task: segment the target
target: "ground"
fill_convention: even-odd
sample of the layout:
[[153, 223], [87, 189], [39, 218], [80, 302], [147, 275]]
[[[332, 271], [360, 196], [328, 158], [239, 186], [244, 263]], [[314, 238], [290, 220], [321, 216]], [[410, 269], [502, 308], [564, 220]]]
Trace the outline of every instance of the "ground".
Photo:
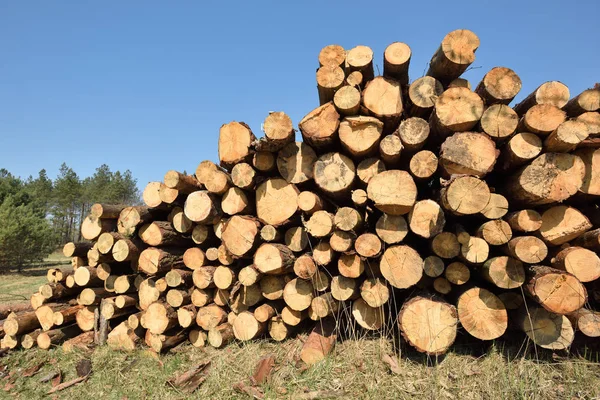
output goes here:
[[[535, 350], [519, 335], [513, 343], [495, 342], [483, 349], [461, 339], [446, 357], [435, 360], [420, 355], [402, 345], [396, 347], [392, 339], [362, 336], [340, 342], [330, 357], [309, 369], [298, 362], [298, 354], [306, 335], [302, 334], [297, 338], [280, 343], [265, 340], [231, 344], [224, 349], [196, 348], [186, 344], [165, 355], [158, 356], [146, 350], [139, 350], [131, 353], [117, 352], [104, 348], [88, 353], [80, 351], [66, 353], [61, 349], [16, 351], [0, 359], [0, 398], [30, 399], [48, 397], [44, 395], [52, 387], [50, 383], [39, 383], [40, 379], [51, 372], [61, 370], [63, 382], [76, 378], [75, 365], [84, 357], [92, 360], [93, 372], [87, 381], [59, 393], [55, 398], [86, 399], [122, 399], [251, 398], [234, 390], [233, 386], [240, 382], [251, 388], [250, 379], [260, 358], [267, 355], [275, 356], [275, 365], [266, 384], [257, 385], [258, 394], [264, 394], [264, 399], [285, 398], [293, 399], [340, 398], [407, 399], [411, 398], [444, 399], [595, 399], [600, 399], [600, 356], [596, 353], [564, 355]], [[0, 276], [0, 301], [21, 301], [45, 281], [45, 267], [26, 271], [26, 275], [13, 274]], [[204, 361], [211, 361], [205, 381], [193, 394], [187, 394], [167, 383], [169, 379]], [[39, 371], [31, 377], [25, 377], [27, 370], [41, 365]], [[52, 262], [61, 262], [57, 256]]]

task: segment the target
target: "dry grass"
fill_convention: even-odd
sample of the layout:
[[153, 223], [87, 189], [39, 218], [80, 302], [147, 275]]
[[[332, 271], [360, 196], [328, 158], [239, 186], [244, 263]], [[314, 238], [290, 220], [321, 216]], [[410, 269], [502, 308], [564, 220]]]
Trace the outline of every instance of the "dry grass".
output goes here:
[[[48, 351], [35, 350], [14, 352], [0, 360], [11, 375], [0, 379], [0, 398], [32, 399], [44, 398], [51, 385], [39, 382], [40, 377], [57, 370], [63, 371], [63, 381], [75, 378], [75, 365], [81, 358], [88, 357], [92, 360], [94, 372], [87, 382], [68, 389], [58, 396], [73, 399], [159, 399], [163, 400], [193, 398], [211, 399], [250, 398], [233, 390], [234, 383], [249, 381], [259, 359], [268, 354], [275, 355], [276, 365], [268, 383], [259, 387], [267, 399], [283, 398], [298, 399], [302, 395], [319, 393], [321, 399], [327, 394], [346, 399], [494, 399], [498, 398], [515, 399], [600, 399], [600, 373], [598, 353], [581, 356], [560, 357], [545, 351], [536, 351], [520, 336], [515, 335], [513, 343], [497, 342], [483, 348], [480, 342], [469, 342], [465, 335], [460, 335], [452, 352], [442, 359], [429, 359], [392, 340], [365, 336], [354, 330], [346, 333], [352, 340], [341, 341], [327, 360], [307, 369], [298, 362], [299, 351], [306, 335], [280, 343], [264, 340], [247, 343], [234, 343], [221, 350], [206, 348], [201, 349], [185, 344], [165, 355], [159, 357], [144, 349], [129, 353], [115, 352], [103, 347], [92, 353], [65, 353], [59, 348]], [[28, 297], [45, 279], [46, 265], [19, 275], [0, 276], [0, 301], [21, 301], [18, 296]], [[187, 395], [166, 383], [168, 379], [183, 372], [203, 360], [211, 360], [211, 366], [207, 379], [193, 395]], [[23, 370], [43, 363], [39, 373], [32, 377], [22, 377]], [[399, 363], [396, 373], [392, 373], [384, 356], [390, 356]], [[55, 256], [45, 264], [60, 262], [59, 257]], [[14, 387], [6, 384], [13, 381]]]
[[[297, 360], [303, 337], [278, 344], [264, 340], [243, 344], [237, 343], [220, 350], [209, 348], [200, 349], [185, 345], [166, 355], [158, 357], [143, 349], [130, 353], [113, 352], [103, 347], [90, 354], [64, 353], [60, 348], [48, 352], [37, 350], [16, 352], [1, 360], [15, 376], [15, 387], [8, 392], [0, 392], [0, 396], [21, 399], [42, 398], [50, 387], [50, 383], [40, 384], [39, 378], [54, 370], [61, 370], [66, 381], [75, 377], [75, 365], [80, 358], [91, 357], [94, 371], [89, 381], [66, 390], [65, 395], [72, 399], [120, 399], [249, 398], [234, 391], [233, 384], [244, 381], [247, 385], [257, 363], [262, 356], [273, 354], [277, 362], [268, 383], [259, 387], [267, 399], [282, 398], [296, 399], [303, 394], [318, 391], [349, 399], [407, 399], [415, 397], [437, 399], [479, 399], [484, 398], [531, 399], [600, 398], [600, 369], [597, 364], [579, 357], [560, 360], [536, 360], [526, 356], [508, 360], [506, 350], [493, 346], [481, 357], [452, 353], [432, 367], [424, 359], [413, 355], [396, 357], [389, 340], [375, 338], [341, 342], [330, 357], [309, 369], [303, 368]], [[166, 383], [168, 379], [205, 360], [211, 360], [211, 366], [207, 379], [193, 395], [186, 395]], [[45, 364], [35, 377], [20, 377], [25, 369], [41, 363]], [[384, 355], [391, 355], [398, 363], [398, 373], [392, 373], [387, 363], [381, 360]]]

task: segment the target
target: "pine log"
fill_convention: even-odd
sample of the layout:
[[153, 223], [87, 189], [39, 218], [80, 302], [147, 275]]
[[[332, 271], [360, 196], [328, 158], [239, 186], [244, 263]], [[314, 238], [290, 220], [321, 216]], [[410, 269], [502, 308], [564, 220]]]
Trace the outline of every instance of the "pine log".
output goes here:
[[309, 113], [301, 120], [298, 126], [301, 132], [304, 142], [317, 150], [329, 147], [336, 141], [339, 124], [339, 115], [333, 103], [333, 101], [320, 106]]
[[535, 105], [542, 104], [549, 104], [562, 109], [568, 102], [570, 95], [568, 87], [559, 81], [550, 81], [542, 84], [513, 108], [517, 113], [520, 116], [524, 115], [529, 109]]
[[567, 102], [567, 103], [564, 107], [564, 109], [570, 117], [575, 117], [580, 115], [586, 112], [592, 112], [600, 110], [600, 88], [597, 86], [592, 89], [588, 89], [584, 91]]
[[52, 345], [56, 345], [61, 343], [68, 339], [72, 338], [76, 336], [81, 333], [79, 328], [76, 324], [68, 326], [59, 328], [47, 332], [43, 332], [38, 335], [36, 339], [38, 347], [45, 350], [49, 349]]
[[505, 306], [506, 310], [518, 310], [524, 303], [524, 299], [522, 294], [518, 292], [501, 292], [498, 296]]
[[346, 52], [342, 46], [338, 45], [329, 45], [322, 48], [320, 52], [318, 57], [320, 66], [330, 65], [334, 65], [339, 67], [344, 65], [346, 58]]
[[313, 287], [310, 281], [308, 281], [297, 278], [288, 282], [285, 286], [283, 296], [285, 302], [292, 310], [301, 311], [308, 309], [314, 297], [313, 291]]
[[542, 136], [546, 136], [557, 129], [566, 119], [566, 113], [557, 107], [550, 104], [540, 104], [532, 107], [527, 111], [521, 120], [518, 129], [521, 131], [531, 132]]
[[505, 248], [507, 254], [525, 263], [534, 264], [540, 263], [547, 257], [548, 251], [547, 247], [542, 240], [534, 236], [519, 236], [521, 237], [516, 237], [510, 240]]
[[238, 280], [241, 284], [245, 286], [249, 286], [253, 285], [259, 281], [263, 274], [255, 268], [254, 265], [250, 265], [241, 269], [238, 274]]
[[324, 204], [320, 197], [316, 194], [312, 192], [308, 191], [302, 191], [298, 196], [297, 201], [299, 209], [307, 214], [311, 214], [324, 208]]
[[395, 79], [402, 85], [407, 85], [409, 81], [408, 71], [411, 57], [411, 49], [407, 44], [400, 42], [395, 42], [386, 47], [384, 54], [384, 71], [383, 73], [384, 77]]
[[451, 293], [452, 289], [452, 284], [445, 278], [440, 276], [440, 277], [435, 278], [432, 285], [434, 290], [438, 293], [445, 295]]
[[188, 195], [184, 207], [184, 213], [190, 220], [199, 224], [207, 225], [211, 225], [217, 222], [222, 217], [222, 211], [220, 205], [220, 201], [212, 194], [207, 191], [197, 191]]
[[387, 248], [383, 254], [380, 263], [381, 275], [393, 286], [400, 289], [406, 289], [416, 284], [421, 278], [423, 274], [423, 260], [417, 252], [409, 246], [403, 245], [395, 245]]
[[400, 138], [395, 135], [391, 134], [382, 138], [379, 144], [379, 153], [381, 158], [388, 167], [392, 167], [398, 165], [400, 161], [403, 148]]
[[97, 243], [97, 247], [98, 251], [102, 254], [109, 254], [113, 247], [116, 242], [121, 239], [125, 239], [125, 237], [119, 233], [115, 232], [103, 232], [98, 238]]
[[21, 346], [25, 349], [29, 349], [33, 348], [33, 346], [37, 344], [37, 337], [42, 333], [42, 329], [38, 329], [26, 334], [24, 334], [20, 339]]
[[373, 51], [368, 47], [363, 45], [359, 45], [346, 52], [346, 64], [348, 72], [359, 71], [363, 77], [363, 83], [369, 82], [374, 78], [373, 59]]
[[122, 210], [118, 218], [117, 228], [119, 233], [126, 236], [132, 236], [138, 227], [152, 220], [162, 217], [162, 213], [159, 211], [151, 209], [145, 206], [135, 206], [133, 207], [127, 207]]
[[479, 46], [480, 42], [476, 34], [471, 31], [464, 29], [449, 32], [444, 38], [440, 46], [430, 61], [430, 65], [426, 75], [435, 77], [446, 84], [457, 78], [475, 61], [475, 52]]
[[55, 283], [53, 284], [46, 284], [39, 287], [39, 293], [47, 300], [56, 300], [71, 296], [79, 292], [79, 289], [70, 288], [60, 283]]
[[178, 321], [179, 325], [183, 328], [187, 328], [191, 326], [196, 320], [197, 313], [197, 309], [195, 305], [189, 304], [177, 309], [177, 313]]
[[201, 289], [205, 289], [214, 287], [214, 273], [217, 267], [211, 266], [204, 266], [194, 270], [192, 275], [194, 284], [197, 288]]
[[247, 311], [244, 311], [237, 315], [236, 319], [233, 322], [233, 332], [236, 338], [241, 341], [246, 341], [251, 340], [256, 338], [260, 335], [265, 331], [267, 327], [265, 323], [261, 323], [257, 321], [252, 313]]
[[72, 257], [71, 261], [71, 265], [73, 268], [73, 270], [77, 269], [79, 266], [83, 266], [88, 264], [87, 259], [87, 254], [86, 252], [86, 257], [85, 259], [81, 257]]
[[431, 115], [430, 120], [430, 125], [433, 132], [440, 138], [446, 137], [456, 132], [462, 132], [469, 131], [476, 126], [483, 114], [484, 108], [483, 102], [478, 95], [465, 88], [456, 87], [445, 90], [436, 100], [434, 110]]
[[332, 350], [337, 338], [337, 323], [331, 318], [327, 318], [317, 323], [305, 342], [300, 353], [300, 357], [307, 365], [312, 365], [324, 359]]
[[307, 233], [316, 238], [320, 238], [328, 236], [332, 233], [334, 226], [334, 216], [326, 211], [320, 210], [311, 215], [310, 219], [304, 223], [305, 227]]
[[450, 232], [442, 232], [434, 237], [431, 243], [431, 248], [434, 253], [438, 256], [445, 259], [450, 259], [455, 257], [459, 255], [461, 248], [461, 246], [457, 239], [456, 235]]
[[364, 208], [366, 206], [368, 198], [367, 195], [366, 191], [362, 189], [356, 189], [358, 190], [353, 190], [351, 193], [351, 197], [352, 201], [356, 207]]
[[367, 83], [362, 94], [362, 103], [370, 115], [383, 122], [383, 134], [389, 134], [393, 132], [397, 129], [401, 119], [403, 109], [402, 94], [402, 89], [401, 85], [398, 81], [380, 76], [378, 76]]
[[208, 341], [210, 345], [216, 348], [221, 348], [232, 342], [235, 338], [232, 325], [228, 323], [224, 323], [214, 328], [209, 330], [208, 335]]
[[332, 234], [329, 240], [329, 244], [332, 250], [334, 251], [343, 253], [351, 251], [352, 248], [356, 239], [356, 235], [354, 232], [350, 232], [339, 230], [335, 230]]
[[429, 136], [430, 128], [426, 120], [418, 117], [412, 117], [402, 121], [396, 133], [396, 134], [400, 139], [406, 151], [413, 152], [420, 150], [426, 142]]
[[106, 232], [114, 231], [116, 227], [117, 223], [114, 219], [105, 219], [95, 218], [90, 215], [85, 218], [82, 223], [81, 228], [81, 233], [83, 238], [87, 240], [93, 240], [97, 238], [101, 233]]
[[217, 267], [214, 274], [213, 278], [215, 283], [215, 286], [220, 289], [227, 289], [231, 287], [236, 279], [236, 273], [230, 268], [222, 265]]
[[516, 130], [519, 122], [519, 118], [516, 112], [505, 104], [494, 104], [486, 109], [483, 114], [480, 121], [481, 130], [495, 141], [502, 141], [510, 137]]
[[318, 292], [324, 292], [328, 290], [330, 286], [330, 279], [328, 273], [323, 271], [324, 270], [318, 270], [316, 274], [311, 277], [311, 281], [315, 290]]
[[521, 90], [522, 84], [521, 80], [517, 74], [511, 69], [504, 67], [494, 67], [488, 72], [486, 74], [474, 91], [476, 93], [483, 99], [487, 106], [490, 106], [494, 104], [502, 104], [506, 105], [510, 103], [519, 92]]
[[374, 176], [382, 172], [386, 171], [385, 164], [378, 158], [372, 157], [374, 158], [368, 158], [360, 162], [356, 168], [356, 173], [360, 181], [366, 186]]
[[88, 306], [82, 308], [77, 311], [76, 318], [76, 323], [81, 331], [86, 332], [93, 330], [96, 322], [96, 318], [97, 308], [96, 306]]
[[168, 220], [172, 225], [175, 230], [180, 233], [187, 234], [191, 232], [194, 227], [193, 222], [186, 216], [182, 207], [177, 206], [172, 208], [172, 209], [168, 216]]
[[[358, 86], [360, 83], [353, 85], [348, 82], [348, 86], [345, 86], [336, 91], [333, 98], [333, 102], [336, 109], [340, 115], [345, 116], [353, 116], [358, 114], [360, 109], [361, 97], [361, 92], [354, 86]], [[361, 75], [361, 83], [362, 81], [362, 73]], [[355, 73], [360, 74], [359, 71]], [[349, 75], [346, 80], [348, 81]]]
[[155, 182], [149, 182], [144, 189], [142, 196], [144, 203], [147, 207], [159, 209], [164, 209], [166, 205], [162, 201], [160, 197], [160, 188], [165, 185], [161, 182]]
[[567, 315], [567, 317], [570, 321], [575, 329], [580, 332], [584, 334], [585, 336], [595, 338], [600, 337], [600, 312], [582, 308], [579, 310], [574, 312]]
[[361, 257], [357, 254], [350, 253], [348, 254], [343, 254], [339, 257], [337, 265], [338, 266], [338, 270], [342, 276], [349, 278], [357, 278], [362, 275], [365, 269], [365, 263]]
[[259, 151], [254, 154], [252, 161], [252, 166], [257, 170], [264, 173], [269, 173], [275, 170], [276, 164], [275, 156], [273, 153], [265, 151]]
[[142, 326], [147, 329], [150, 333], [157, 334], [161, 334], [176, 326], [178, 321], [176, 312], [170, 305], [160, 302], [155, 302], [148, 307], [142, 317], [141, 322]]
[[12, 318], [8, 318], [4, 321], [3, 328], [5, 335], [14, 336], [19, 336], [23, 334], [34, 330], [40, 327], [40, 323], [36, 315], [36, 311], [30, 311], [19, 315]]
[[170, 246], [181, 247], [189, 245], [191, 241], [187, 238], [183, 236], [178, 232], [174, 230], [170, 223], [164, 221], [157, 221], [144, 225], [140, 228], [139, 235], [140, 239], [149, 246]]
[[463, 285], [469, 281], [470, 277], [470, 271], [468, 267], [464, 264], [460, 262], [454, 262], [449, 264], [446, 268], [444, 272], [444, 276], [451, 284], [459, 286]]
[[[267, 151], [276, 152], [294, 140], [295, 132], [292, 122], [289, 116], [283, 112], [270, 112], [264, 121], [263, 125], [264, 137], [259, 140], [254, 146], [257, 151]], [[317, 80], [319, 83], [319, 77], [326, 79], [320, 83], [324, 84], [325, 93], [331, 86], [336, 84], [338, 70], [325, 68], [321, 73], [317, 72]], [[344, 78], [342, 70], [342, 83]]]
[[470, 264], [474, 264], [476, 265], [481, 264], [486, 261], [489, 255], [489, 246], [487, 242], [483, 239], [476, 237], [470, 237], [468, 241], [465, 244], [461, 245], [461, 258]]
[[371, 278], [365, 280], [360, 287], [360, 294], [363, 300], [371, 307], [375, 308], [380, 307], [387, 303], [390, 297], [390, 290], [382, 279], [378, 278]]
[[582, 193], [587, 195], [600, 196], [600, 149], [586, 148], [588, 149], [578, 149], [574, 154], [581, 158], [584, 163], [585, 168], [585, 172], [582, 185], [579, 190]]
[[378, 146], [382, 135], [384, 124], [378, 118], [363, 116], [351, 116], [343, 119], [340, 124], [339, 129], [339, 140], [344, 151], [355, 159], [360, 159], [372, 156], [376, 154], [378, 150]]
[[88, 267], [82, 266], [75, 271], [73, 275], [76, 285], [83, 287], [97, 286], [102, 284], [102, 280], [97, 276], [97, 268]]
[[509, 206], [508, 201], [503, 195], [495, 193], [491, 193], [489, 202], [486, 206], [481, 212], [482, 215], [487, 218], [493, 220], [501, 218], [505, 215], [508, 211]]
[[286, 325], [292, 326], [296, 326], [300, 324], [303, 320], [307, 318], [307, 314], [306, 311], [297, 311], [292, 309], [286, 305], [281, 312], [281, 317], [283, 321]]
[[206, 264], [206, 260], [215, 261], [218, 256], [216, 248], [214, 258], [209, 257], [209, 249], [207, 249], [206, 254], [200, 247], [191, 247], [187, 249], [183, 255], [183, 262], [186, 267], [192, 270], [194, 270], [202, 267]]
[[258, 219], [265, 224], [273, 225], [277, 227], [287, 222], [294, 214], [298, 208], [297, 201], [299, 191], [294, 185], [289, 183], [282, 179], [276, 178], [267, 180], [259, 185], [256, 191], [256, 209]]
[[231, 175], [232, 183], [237, 187], [244, 190], [250, 190], [254, 188], [256, 179], [256, 172], [250, 164], [246, 163], [239, 163], [233, 167]]
[[140, 271], [148, 275], [166, 274], [169, 270], [183, 266], [182, 253], [180, 249], [165, 249], [149, 247], [140, 254], [138, 267]]
[[552, 267], [569, 272], [582, 282], [591, 282], [600, 279], [600, 258], [595, 252], [582, 247], [575, 246], [571, 246], [560, 251], [552, 260]]
[[188, 338], [191, 344], [195, 347], [204, 347], [206, 344], [208, 337], [207, 338], [207, 333], [201, 330], [197, 329], [192, 329], [189, 333]]
[[353, 162], [347, 157], [339, 153], [328, 153], [319, 157], [314, 166], [314, 179], [317, 186], [327, 194], [336, 197], [344, 196], [349, 193], [356, 174]]
[[177, 346], [183, 342], [188, 338], [188, 332], [179, 328], [175, 328], [160, 334], [155, 334], [147, 330], [145, 336], [144, 340], [147, 346], [157, 353], [165, 352]]
[[278, 152], [277, 159], [277, 167], [281, 177], [290, 183], [296, 184], [305, 182], [313, 178], [313, 168], [315, 161], [316, 163], [317, 156], [312, 148], [303, 142], [291, 142], [284, 147]]
[[213, 301], [214, 297], [214, 291], [211, 289], [202, 289], [194, 288], [191, 294], [191, 303], [197, 307], [201, 307], [206, 305]]
[[542, 150], [542, 141], [536, 134], [525, 132], [521, 132], [513, 136], [505, 145], [502, 149], [498, 164], [501, 170], [510, 170], [520, 166], [538, 157]]
[[188, 286], [192, 281], [192, 271], [180, 269], [171, 269], [165, 276], [166, 282], [169, 287], [175, 288], [183, 286]]
[[381, 241], [378, 236], [372, 233], [363, 233], [356, 239], [355, 244], [355, 249], [358, 254], [363, 257], [368, 258], [374, 258], [378, 257], [381, 253], [382, 249], [382, 245]]
[[271, 225], [265, 225], [261, 228], [260, 233], [260, 239], [266, 242], [280, 242], [283, 237], [283, 236], [279, 230], [273, 226]]
[[374, 203], [376, 208], [387, 214], [396, 215], [403, 215], [409, 212], [412, 208], [416, 200], [417, 189], [413, 179], [406, 171], [396, 170], [391, 170], [382, 172], [372, 178], [367, 187], [367, 192], [368, 196]]
[[589, 136], [597, 137], [600, 133], [600, 112], [587, 112], [578, 116], [575, 120], [582, 122], [587, 125]]
[[477, 235], [485, 240], [489, 245], [497, 246], [505, 244], [512, 238], [512, 231], [509, 224], [505, 221], [500, 219], [497, 219], [486, 222], [479, 227], [477, 231]]
[[573, 120], [569, 120], [563, 122], [552, 132], [546, 138], [544, 142], [544, 150], [547, 152], [569, 152], [575, 149], [583, 140], [587, 139], [589, 132], [586, 124], [580, 121]]
[[458, 317], [456, 308], [442, 300], [434, 296], [425, 296], [417, 295], [404, 303], [398, 315], [398, 325], [403, 337], [407, 340], [408, 343], [418, 351], [432, 356], [444, 354], [454, 342], [457, 333]]
[[332, 297], [331, 293], [328, 292], [315, 297], [311, 302], [311, 304], [307, 311], [309, 318], [314, 321], [318, 321], [329, 316], [334, 315], [338, 311], [340, 303]]
[[198, 181], [194, 175], [186, 175], [174, 170], [170, 170], [165, 174], [164, 179], [164, 183], [168, 188], [175, 189], [184, 194], [189, 194], [202, 188], [202, 184]]
[[310, 279], [317, 273], [318, 269], [314, 261], [311, 256], [307, 254], [303, 254], [296, 259], [294, 263], [294, 272], [299, 278], [304, 279]]
[[86, 306], [96, 305], [100, 303], [103, 298], [111, 296], [111, 292], [103, 288], [86, 288], [81, 291], [77, 297], [78, 304]]
[[512, 229], [516, 231], [523, 232], [535, 232], [541, 227], [542, 223], [542, 218], [540, 214], [536, 211], [531, 209], [527, 209], [523, 210], [517, 211], [507, 214], [506, 219]]
[[85, 257], [92, 246], [92, 243], [88, 242], [81, 242], [75, 243], [73, 242], [69, 242], [64, 245], [63, 250], [63, 255], [66, 257]]
[[587, 299], [587, 292], [585, 288], [575, 276], [567, 272], [544, 266], [534, 266], [529, 268], [528, 274], [529, 278], [526, 285], [527, 293], [544, 308], [549, 311], [558, 314], [564, 315], [578, 310], [584, 305]]
[[431, 178], [436, 171], [438, 167], [438, 159], [436, 155], [432, 152], [428, 150], [422, 150], [413, 155], [410, 160], [409, 169], [414, 178], [418, 180], [423, 180]]
[[427, 119], [431, 115], [438, 97], [443, 93], [444, 89], [442, 83], [436, 79], [430, 76], [424, 76], [411, 83], [408, 92], [408, 96], [409, 100], [407, 106], [406, 114], [412, 117], [417, 117]]
[[188, 290], [174, 289], [170, 289], [167, 293], [165, 299], [168, 304], [175, 309], [188, 304], [191, 302], [191, 294]]
[[362, 73], [359, 71], [354, 71], [347, 74], [346, 79], [346, 84], [353, 87], [357, 88], [361, 88], [365, 85], [363, 85], [363, 81], [364, 81]]
[[226, 223], [222, 233], [222, 240], [228, 251], [232, 253], [235, 256], [242, 257], [248, 255], [257, 245], [260, 238], [259, 234], [260, 230], [260, 223], [254, 218], [247, 216], [239, 216], [235, 215]]
[[159, 196], [161, 201], [164, 205], [169, 206], [177, 204], [182, 204], [185, 199], [185, 194], [181, 193], [176, 189], [170, 188], [163, 184], [159, 188]]
[[411, 231], [416, 234], [424, 238], [428, 239], [442, 232], [445, 224], [445, 218], [444, 213], [438, 203], [437, 203], [432, 200], [427, 199], [416, 202], [409, 214], [408, 221]]
[[571, 345], [574, 338], [574, 331], [570, 322], [566, 316], [552, 313], [540, 307], [532, 306], [527, 307], [522, 307], [517, 314], [516, 323], [535, 344], [543, 348], [554, 350], [567, 350]]
[[457, 78], [453, 80], [448, 84], [448, 88], [455, 87], [463, 87], [468, 89], [471, 90], [471, 84], [467, 79], [461, 78]]
[[263, 243], [257, 250], [254, 255], [254, 265], [258, 271], [264, 274], [279, 275], [289, 272], [293, 267], [295, 258], [291, 250], [284, 245], [272, 243]]
[[334, 65], [325, 65], [317, 69], [316, 74], [316, 79], [320, 106], [333, 100], [335, 92], [344, 85], [345, 76], [344, 71], [341, 67]]
[[284, 340], [290, 336], [294, 328], [285, 323], [281, 317], [277, 316], [269, 320], [268, 327], [269, 334], [271, 338], [278, 342], [280, 342]]
[[469, 176], [458, 176], [450, 181], [441, 191], [441, 205], [448, 211], [456, 215], [466, 215], [475, 214], [483, 211], [489, 202], [491, 196], [489, 188], [485, 182], [475, 177]]
[[258, 283], [257, 285], [252, 286], [250, 290], [253, 292], [256, 292], [256, 287], [258, 286], [260, 289], [258, 294], [252, 295], [258, 299], [251, 302], [257, 302], [262, 297], [268, 300], [277, 300], [283, 298], [283, 293], [285, 286], [291, 279], [291, 278], [287, 276], [269, 275], [265, 275]]
[[462, 326], [469, 334], [478, 339], [483, 340], [493, 340], [498, 338], [504, 334], [508, 326], [508, 316], [506, 308], [500, 299], [491, 292], [485, 289], [477, 287], [473, 287], [465, 291], [458, 297], [457, 306], [458, 318]]
[[251, 144], [256, 139], [249, 126], [242, 122], [231, 121], [230, 123], [222, 125], [219, 132], [219, 137], [218, 148], [220, 165], [226, 168], [231, 168], [237, 163], [246, 161], [251, 154]]
[[333, 298], [339, 301], [344, 301], [354, 299], [359, 297], [358, 286], [357, 280], [340, 275], [333, 277], [331, 281], [331, 294]]
[[578, 210], [572, 207], [561, 205], [547, 209], [542, 215], [542, 223], [539, 231], [542, 239], [551, 245], [560, 245], [570, 241], [580, 236], [593, 227], [588, 218]]
[[596, 229], [585, 233], [575, 240], [571, 243], [576, 246], [580, 246], [595, 251], [600, 251], [600, 229]]
[[423, 271], [426, 276], [434, 278], [441, 276], [443, 274], [445, 267], [444, 261], [440, 257], [434, 256], [429, 256], [424, 259], [423, 267]]

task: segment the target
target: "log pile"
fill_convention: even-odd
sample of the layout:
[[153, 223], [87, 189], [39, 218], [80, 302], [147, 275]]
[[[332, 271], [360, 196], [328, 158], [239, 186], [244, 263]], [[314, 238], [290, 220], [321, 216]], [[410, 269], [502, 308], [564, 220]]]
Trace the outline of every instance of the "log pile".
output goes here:
[[80, 229], [87, 242], [65, 244], [64, 254], [72, 259], [73, 271], [49, 270], [48, 281], [31, 299], [31, 309], [4, 316], [2, 347], [49, 347], [60, 344], [67, 348], [105, 342], [117, 349], [132, 349], [143, 343], [161, 353], [187, 340], [193, 345], [222, 347], [234, 340], [245, 341], [267, 336], [278, 342], [314, 326], [300, 355], [309, 364], [324, 358], [346, 327], [376, 331], [395, 324], [406, 343], [431, 356], [450, 350], [459, 330], [478, 340], [493, 340], [522, 330], [540, 348], [568, 349], [577, 335], [591, 339], [600, 337], [600, 219], [597, 212], [600, 186], [600, 88], [589, 89], [571, 98], [568, 87], [557, 81], [544, 83], [512, 108], [510, 104], [521, 90], [521, 78], [508, 67], [493, 67], [473, 89], [461, 75], [474, 61], [479, 39], [472, 31], [458, 30], [448, 34], [432, 57], [427, 74], [409, 83], [410, 46], [399, 42], [389, 45], [383, 56], [383, 76], [374, 76], [374, 54], [368, 46], [346, 50], [334, 44], [321, 49], [316, 77], [320, 104], [297, 124], [303, 141], [297, 141], [293, 121], [283, 112], [271, 112], [265, 119], [260, 139], [245, 122], [230, 122], [220, 127], [218, 147], [219, 164], [203, 160], [192, 176], [168, 170], [162, 182], [149, 182], [143, 193], [144, 206], [96, 204]]

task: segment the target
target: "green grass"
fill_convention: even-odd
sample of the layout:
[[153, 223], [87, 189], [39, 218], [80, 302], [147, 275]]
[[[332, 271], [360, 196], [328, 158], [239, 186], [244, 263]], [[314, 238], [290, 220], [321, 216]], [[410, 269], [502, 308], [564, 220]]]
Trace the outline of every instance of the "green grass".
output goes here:
[[[402, 345], [398, 351], [390, 339], [360, 337], [338, 343], [329, 358], [307, 370], [299, 360], [299, 352], [306, 335], [302, 335], [279, 344], [264, 339], [248, 343], [234, 343], [224, 349], [198, 348], [185, 344], [165, 355], [157, 356], [143, 349], [130, 353], [116, 352], [103, 347], [89, 354], [80, 352], [64, 353], [61, 348], [44, 351], [37, 349], [26, 351], [18, 350], [0, 359], [0, 365], [6, 365], [5, 377], [0, 379], [0, 398], [32, 399], [43, 398], [51, 387], [50, 383], [39, 383], [39, 378], [57, 369], [63, 372], [63, 382], [75, 378], [75, 365], [80, 359], [88, 357], [92, 360], [94, 372], [88, 381], [61, 392], [56, 398], [83, 399], [159, 399], [164, 400], [194, 398], [211, 399], [250, 398], [233, 390], [233, 385], [241, 381], [250, 386], [249, 379], [261, 357], [270, 354], [275, 355], [276, 365], [268, 383], [259, 387], [266, 399], [285, 398], [293, 399], [319, 391], [321, 396], [328, 393], [346, 399], [410, 399], [414, 398], [437, 399], [600, 399], [600, 371], [598, 354], [558, 356], [546, 351], [536, 351], [524, 341], [523, 336], [515, 336], [515, 343], [496, 342], [487, 347], [460, 340], [444, 359], [430, 360]], [[54, 267], [66, 259], [55, 255], [41, 266], [16, 274], [0, 276], [0, 302], [22, 301], [46, 281], [45, 271], [50, 263]], [[168, 380], [204, 360], [211, 360], [211, 366], [206, 380], [194, 394], [187, 395], [167, 384]], [[382, 358], [385, 354], [394, 357], [399, 363], [398, 373], [392, 373]], [[23, 370], [43, 363], [41, 370], [34, 377], [22, 377]]]
[[0, 274], [0, 304], [7, 304], [18, 303], [28, 301], [32, 293], [37, 292], [40, 285], [47, 283], [46, 273], [49, 268], [57, 268], [70, 269], [70, 261], [60, 253], [54, 253], [49, 256], [41, 264], [25, 267], [20, 273], [15, 269], [9, 270], [10, 273]]

